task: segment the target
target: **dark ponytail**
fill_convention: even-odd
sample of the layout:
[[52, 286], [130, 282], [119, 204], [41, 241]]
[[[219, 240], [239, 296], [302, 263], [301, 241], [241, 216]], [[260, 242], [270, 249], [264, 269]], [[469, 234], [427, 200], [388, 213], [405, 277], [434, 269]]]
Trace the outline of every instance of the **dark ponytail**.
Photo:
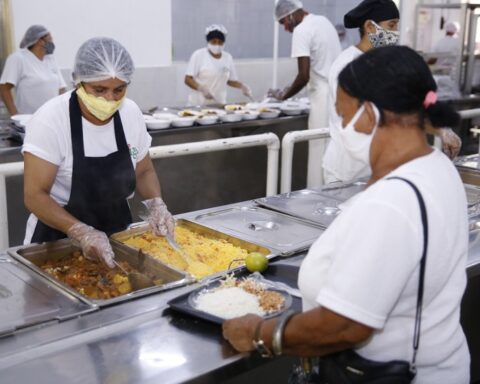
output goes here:
[[452, 127], [459, 123], [459, 116], [450, 105], [436, 100], [436, 94], [437, 86], [429, 69], [423, 58], [410, 48], [403, 46], [389, 46], [371, 50], [359, 57], [344, 68], [339, 76], [338, 83], [341, 88], [351, 96], [363, 100], [372, 101], [380, 110], [384, 110], [399, 114], [418, 114], [422, 120], [427, 118], [433, 127]]

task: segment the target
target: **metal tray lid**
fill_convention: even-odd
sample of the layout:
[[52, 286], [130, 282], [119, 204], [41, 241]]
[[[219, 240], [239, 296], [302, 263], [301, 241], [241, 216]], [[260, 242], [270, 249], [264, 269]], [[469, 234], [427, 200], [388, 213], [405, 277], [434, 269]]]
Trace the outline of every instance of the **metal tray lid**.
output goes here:
[[259, 205], [290, 215], [327, 228], [333, 221], [340, 212], [339, 205], [343, 202], [338, 199], [326, 196], [314, 190], [305, 189], [284, 194], [267, 197], [255, 200]]
[[285, 215], [281, 213], [265, 209], [252, 204], [213, 209], [189, 218], [193, 221], [212, 228], [238, 237], [245, 240], [250, 241], [273, 248], [281, 252], [281, 255], [289, 255], [309, 248], [312, 243], [320, 236], [323, 231], [318, 225], [305, 222], [296, 218]]
[[457, 157], [459, 158], [455, 159], [454, 162], [455, 166], [459, 169], [464, 169], [469, 170], [480, 171], [480, 155], [478, 154], [474, 154], [472, 155]]
[[24, 267], [3, 253], [0, 257], [0, 305], [1, 309], [0, 316], [0, 338], [19, 329], [54, 320], [61, 321], [89, 312], [97, 310], [97, 306], [91, 305], [63, 291], [29, 269]]
[[312, 190], [324, 196], [338, 200], [342, 202], [346, 201], [355, 195], [365, 190], [367, 186], [367, 180], [361, 179], [356, 181], [348, 183], [335, 183], [324, 186], [317, 188], [313, 188]]

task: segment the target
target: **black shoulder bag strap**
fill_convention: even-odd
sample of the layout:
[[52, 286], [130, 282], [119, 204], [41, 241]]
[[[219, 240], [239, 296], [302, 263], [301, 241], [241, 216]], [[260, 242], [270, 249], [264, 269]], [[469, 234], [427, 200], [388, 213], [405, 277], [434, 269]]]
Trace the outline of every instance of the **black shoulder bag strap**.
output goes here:
[[423, 303], [424, 285], [427, 252], [428, 240], [428, 224], [426, 208], [424, 200], [420, 192], [414, 183], [404, 178], [394, 176], [386, 179], [388, 180], [397, 179], [405, 182], [411, 186], [417, 197], [419, 203], [423, 228], [423, 234], [424, 240], [422, 256], [420, 261], [419, 284], [417, 298], [417, 304], [415, 321], [413, 345], [413, 355], [411, 365], [411, 369], [416, 373], [416, 356], [419, 345], [421, 322], [422, 307]]

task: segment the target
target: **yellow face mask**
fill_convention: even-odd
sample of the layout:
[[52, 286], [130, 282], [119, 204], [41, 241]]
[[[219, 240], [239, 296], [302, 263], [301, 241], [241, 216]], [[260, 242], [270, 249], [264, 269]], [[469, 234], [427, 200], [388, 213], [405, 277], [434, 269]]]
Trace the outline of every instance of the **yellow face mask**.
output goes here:
[[76, 93], [90, 113], [91, 113], [97, 118], [102, 121], [109, 119], [120, 107], [125, 97], [124, 95], [120, 100], [116, 101], [109, 101], [102, 97], [98, 97], [87, 93], [82, 85], [77, 89]]

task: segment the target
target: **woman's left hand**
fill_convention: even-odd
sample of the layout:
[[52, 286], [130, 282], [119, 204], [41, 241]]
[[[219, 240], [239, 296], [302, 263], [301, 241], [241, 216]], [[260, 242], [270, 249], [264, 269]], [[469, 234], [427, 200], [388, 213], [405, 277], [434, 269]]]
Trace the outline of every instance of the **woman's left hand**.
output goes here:
[[448, 128], [440, 128], [439, 134], [442, 140], [442, 147], [444, 153], [452, 160], [457, 156], [460, 151], [462, 143], [461, 139], [459, 137], [452, 129]]
[[253, 351], [255, 348], [253, 342], [255, 338], [255, 331], [259, 322], [264, 320], [259, 316], [251, 314], [247, 314], [247, 315], [233, 319], [227, 320], [223, 323], [223, 336], [238, 352], [246, 352]]

